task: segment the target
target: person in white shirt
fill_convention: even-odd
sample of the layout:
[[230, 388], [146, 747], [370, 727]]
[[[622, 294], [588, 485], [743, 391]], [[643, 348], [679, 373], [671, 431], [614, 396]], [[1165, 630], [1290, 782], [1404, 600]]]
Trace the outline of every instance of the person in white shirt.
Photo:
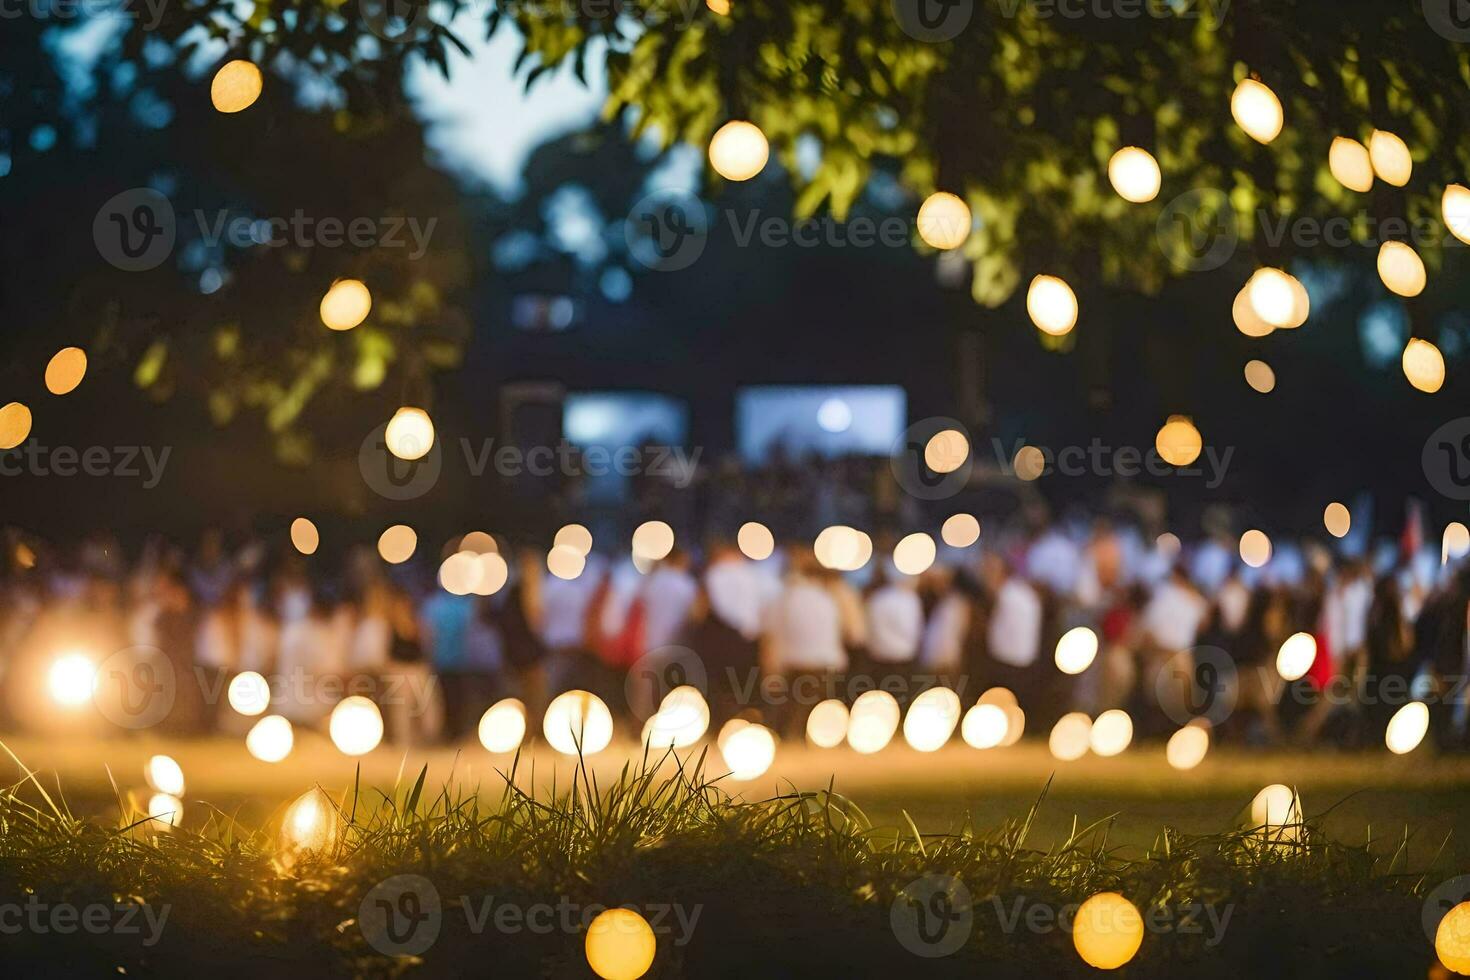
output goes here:
[[821, 691], [826, 678], [847, 670], [848, 657], [843, 641], [843, 624], [839, 604], [820, 574], [821, 570], [809, 549], [792, 549], [790, 571], [785, 588], [766, 610], [764, 636], [760, 655], [763, 672], [768, 679], [783, 678], [780, 689], [783, 696], [770, 713], [777, 730], [790, 737], [800, 737], [805, 728], [806, 716], [812, 706], [800, 693], [816, 681]]
[[638, 595], [644, 605], [644, 650], [648, 653], [676, 643], [682, 638], [699, 594], [698, 583], [690, 572], [688, 554], [677, 547], [645, 578]]
[[884, 569], [884, 582], [870, 594], [866, 602], [867, 642], [868, 655], [875, 665], [875, 674], [887, 666], [909, 667], [916, 659], [924, 632], [924, 612], [914, 579], [890, 567]]
[[988, 592], [993, 596], [985, 631], [985, 657], [983, 665], [987, 686], [1002, 686], [1010, 689], [1022, 705], [1037, 704], [1038, 680], [1036, 666], [1039, 654], [1045, 609], [1041, 594], [1027, 579], [1008, 570], [1003, 560], [993, 554], [986, 557], [984, 578]]
[[[1141, 615], [1143, 639], [1139, 662], [1144, 693], [1156, 702], [1162, 694], [1172, 704], [1188, 704], [1195, 664], [1192, 652], [1209, 611], [1209, 604], [1192, 585], [1182, 567], [1176, 565], [1168, 579], [1158, 585], [1144, 607]], [[1169, 694], [1165, 678], [1172, 680], [1175, 690]]]
[[966, 640], [969, 635], [974, 603], [973, 586], [959, 577], [949, 568], [937, 568], [930, 573], [938, 597], [925, 625], [919, 655], [919, 664], [925, 672], [948, 677], [953, 685], [966, 671]]
[[[614, 691], [606, 669], [593, 651], [588, 631], [592, 606], [609, 572], [604, 558], [594, 553], [588, 555], [584, 569], [576, 578], [568, 580], [549, 573], [537, 564], [535, 571], [539, 579], [539, 613], [535, 627], [548, 656], [547, 670], [549, 689], [558, 692], [575, 687], [585, 687], [606, 700]], [[572, 683], [576, 677], [583, 677], [586, 683]]]

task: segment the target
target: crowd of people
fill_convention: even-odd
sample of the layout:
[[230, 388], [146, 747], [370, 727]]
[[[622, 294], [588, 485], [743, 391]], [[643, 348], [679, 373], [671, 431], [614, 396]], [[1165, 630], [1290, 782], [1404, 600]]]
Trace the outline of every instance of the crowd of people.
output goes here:
[[[731, 536], [678, 544], [658, 561], [633, 561], [622, 541], [599, 541], [573, 579], [549, 573], [546, 551], [478, 536], [509, 559], [507, 582], [490, 596], [451, 594], [435, 580], [441, 557], [472, 543], [457, 539], [440, 552], [421, 542], [415, 558], [391, 566], [368, 544], [329, 557], [300, 555], [287, 543], [207, 532], [187, 550], [154, 539], [132, 554], [104, 535], [63, 550], [12, 532], [0, 601], [0, 656], [6, 727], [54, 727], [62, 714], [45, 698], [47, 667], [65, 650], [98, 658], [132, 647], [156, 648], [173, 666], [178, 688], [162, 728], [180, 735], [241, 728], [223, 693], [233, 676], [251, 670], [269, 679], [273, 711], [306, 726], [324, 726], [334, 704], [348, 693], [364, 693], [381, 704], [390, 743], [420, 745], [472, 737], [481, 712], [501, 696], [520, 697], [534, 720], [555, 693], [579, 687], [601, 695], [632, 739], [652, 709], [638, 697], [642, 674], [667, 687], [685, 679], [706, 689], [715, 725], [735, 715], [759, 716], [785, 736], [799, 738], [810, 706], [882, 686], [903, 702], [930, 685], [950, 685], [970, 705], [989, 687], [1006, 687], [1016, 695], [1034, 735], [1066, 711], [1128, 708], [1141, 735], [1165, 734], [1199, 713], [1215, 724], [1219, 737], [1249, 743], [1380, 744], [1389, 716], [1410, 698], [1430, 703], [1440, 746], [1458, 747], [1464, 732], [1470, 570], [1462, 560], [1416, 542], [1382, 542], [1347, 553], [1322, 541], [1276, 542], [1268, 562], [1253, 568], [1240, 559], [1236, 538], [1217, 532], [1186, 542], [1126, 520], [993, 521], [971, 547], [939, 546], [936, 560], [916, 576], [895, 568], [892, 538], [875, 534], [873, 557], [857, 572], [824, 568], [807, 539], [780, 541], [772, 556], [748, 558]], [[1060, 671], [1052, 655], [1061, 636], [1086, 626], [1097, 638], [1097, 654], [1076, 674]], [[1314, 637], [1316, 654], [1302, 678], [1286, 680], [1276, 668], [1277, 650], [1296, 632]]]

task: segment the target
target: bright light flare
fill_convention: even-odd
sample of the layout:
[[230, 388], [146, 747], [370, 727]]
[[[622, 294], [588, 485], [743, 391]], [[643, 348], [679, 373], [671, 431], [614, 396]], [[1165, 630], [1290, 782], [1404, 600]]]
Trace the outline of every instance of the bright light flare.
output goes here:
[[1231, 113], [1238, 126], [1259, 143], [1268, 144], [1276, 138], [1283, 128], [1284, 116], [1281, 102], [1270, 88], [1258, 80], [1246, 78], [1238, 84], [1231, 97]]
[[987, 749], [999, 746], [1005, 741], [1009, 725], [1006, 709], [998, 704], [978, 703], [966, 712], [961, 728], [961, 734], [964, 741], [970, 746], [977, 749]]
[[47, 674], [47, 686], [51, 696], [58, 704], [70, 708], [79, 707], [92, 699], [96, 687], [98, 670], [93, 660], [85, 654], [68, 652], [54, 661]]
[[1092, 664], [1098, 651], [1099, 643], [1097, 635], [1090, 627], [1078, 626], [1067, 631], [1058, 641], [1054, 655], [1056, 666], [1065, 674], [1074, 675], [1082, 673]]
[[1073, 712], [1065, 715], [1055, 724], [1049, 736], [1048, 747], [1053, 757], [1060, 761], [1074, 761], [1083, 757], [1090, 748], [1092, 721], [1084, 712]]
[[1091, 967], [1102, 970], [1113, 970], [1125, 965], [1136, 955], [1144, 937], [1144, 925], [1142, 917], [1137, 908], [1123, 896], [1114, 892], [1105, 892], [1094, 895], [1085, 901], [1077, 911], [1073, 926], [1073, 942], [1079, 957]]
[[1311, 668], [1317, 656], [1317, 643], [1312, 634], [1305, 632], [1298, 632], [1293, 634], [1284, 641], [1277, 654], [1276, 663], [1278, 674], [1286, 681], [1295, 681], [1306, 675]]
[[903, 733], [905, 741], [914, 749], [921, 752], [931, 752], [937, 750], [947, 743], [959, 722], [962, 708], [958, 695], [948, 687], [934, 687], [921, 693], [913, 700], [903, 721]]
[[900, 720], [901, 712], [896, 700], [887, 691], [871, 690], [863, 693], [855, 700], [850, 713], [847, 735], [848, 745], [859, 754], [873, 754], [886, 747], [897, 730]]
[[1110, 159], [1107, 169], [1109, 180], [1116, 192], [1127, 201], [1134, 203], [1143, 203], [1153, 200], [1158, 194], [1161, 183], [1161, 174], [1158, 162], [1147, 150], [1133, 145], [1117, 150]]
[[557, 696], [548, 706], [543, 719], [543, 733], [554, 750], [565, 755], [594, 755], [607, 747], [613, 735], [613, 721], [607, 705], [597, 696], [584, 690], [571, 690]]
[[1067, 334], [1075, 327], [1078, 316], [1078, 303], [1072, 288], [1060, 278], [1047, 275], [1038, 275], [1030, 282], [1026, 301], [1028, 314], [1039, 329], [1052, 336], [1061, 336]]
[[1089, 738], [1089, 745], [1093, 753], [1101, 757], [1115, 756], [1123, 752], [1131, 742], [1133, 734], [1133, 723], [1127, 712], [1121, 709], [1111, 709], [1101, 713], [1093, 723]]
[[1209, 730], [1202, 725], [1190, 724], [1176, 731], [1170, 738], [1166, 746], [1166, 761], [1171, 768], [1181, 771], [1188, 771], [1198, 766], [1206, 757], [1210, 744]]
[[185, 778], [181, 767], [178, 762], [168, 755], [159, 754], [150, 757], [145, 767], [145, 778], [149, 786], [157, 792], [174, 797], [181, 797], [185, 791]]
[[847, 735], [849, 723], [849, 709], [841, 700], [829, 699], [821, 702], [814, 707], [808, 716], [806, 726], [806, 738], [814, 746], [825, 749], [833, 748], [841, 744]]
[[956, 195], [948, 192], [936, 192], [925, 199], [919, 210], [917, 218], [917, 228], [920, 238], [931, 247], [942, 250], [955, 249], [964, 243], [972, 230], [972, 215], [967, 203]]
[[725, 179], [733, 181], [744, 181], [754, 177], [762, 171], [769, 159], [769, 144], [763, 132], [753, 123], [742, 120], [735, 120], [726, 123], [715, 132], [710, 141], [708, 149], [708, 157], [712, 167]]
[[478, 726], [478, 738], [484, 748], [491, 753], [503, 754], [515, 751], [522, 743], [527, 727], [527, 714], [523, 702], [515, 698], [505, 698], [493, 705], [483, 714]]
[[329, 720], [329, 735], [335, 746], [346, 755], [353, 756], [363, 755], [370, 752], [380, 744], [384, 733], [384, 725], [380, 710], [373, 701], [365, 697], [356, 695], [345, 698], [334, 707]]
[[1403, 755], [1413, 751], [1421, 744], [1427, 733], [1430, 719], [1428, 708], [1423, 702], [1415, 701], [1402, 706], [1391, 718], [1385, 732], [1385, 744], [1389, 751], [1397, 755]]
[[277, 763], [289, 756], [294, 744], [294, 730], [289, 720], [279, 715], [270, 715], [261, 719], [251, 728], [246, 737], [246, 750], [255, 758], [266, 763]]

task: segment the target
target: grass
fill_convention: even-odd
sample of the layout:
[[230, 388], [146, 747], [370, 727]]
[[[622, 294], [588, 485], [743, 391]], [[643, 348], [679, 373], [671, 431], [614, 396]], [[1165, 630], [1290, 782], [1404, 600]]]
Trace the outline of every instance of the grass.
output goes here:
[[[165, 829], [143, 817], [127, 793], [117, 793], [114, 820], [75, 817], [60, 792], [32, 775], [0, 795], [0, 930], [6, 905], [147, 905], [167, 917], [151, 946], [149, 932], [24, 930], [0, 939], [7, 976], [480, 977], [587, 977], [584, 924], [599, 907], [631, 905], [661, 929], [652, 977], [966, 976], [1092, 976], [1053, 917], [1100, 891], [1120, 891], [1157, 924], [1119, 977], [1424, 977], [1436, 960], [1420, 921], [1426, 893], [1454, 874], [1437, 842], [1415, 842], [1407, 833], [1354, 846], [1329, 841], [1317, 816], [1295, 830], [1300, 840], [1267, 840], [1247, 829], [1195, 836], [1164, 828], [1142, 853], [1116, 845], [1108, 819], [1073, 829], [1047, 846], [1032, 845], [1029, 835], [1047, 798], [985, 830], [964, 820], [944, 833], [923, 834], [906, 818], [880, 828], [856, 804], [828, 788], [745, 802], [706, 774], [701, 757], [642, 759], [609, 777], [582, 765], [541, 792], [527, 792], [512, 767], [496, 792], [426, 788], [426, 768], [379, 792], [360, 783], [331, 800], [338, 831], [321, 851], [291, 851], [279, 830], [284, 814], [248, 830], [233, 815], [214, 809], [198, 829]], [[923, 959], [900, 941], [915, 882], [929, 874], [957, 877], [969, 892], [970, 926], [952, 955]], [[431, 881], [441, 903], [437, 938], [416, 956], [385, 956], [380, 929], [358, 917], [376, 896], [411, 914], [426, 908], [376, 886], [400, 874]], [[536, 928], [531, 909], [550, 909], [551, 928]], [[1411, 850], [1429, 860], [1411, 867]]]

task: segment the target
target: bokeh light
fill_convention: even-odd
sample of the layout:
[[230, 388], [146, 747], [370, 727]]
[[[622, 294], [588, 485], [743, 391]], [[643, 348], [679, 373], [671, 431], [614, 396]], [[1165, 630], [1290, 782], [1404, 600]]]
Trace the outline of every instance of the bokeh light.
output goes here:
[[0, 408], [0, 450], [12, 449], [24, 442], [29, 436], [32, 426], [32, 413], [25, 404], [18, 402], [10, 402]]
[[1411, 752], [1421, 744], [1427, 733], [1430, 719], [1428, 708], [1423, 702], [1414, 701], [1400, 707], [1391, 718], [1385, 730], [1385, 745], [1393, 754], [1402, 755]]
[[1027, 445], [1018, 449], [1012, 463], [1013, 471], [1018, 479], [1027, 482], [1036, 480], [1044, 473], [1046, 464], [1045, 456], [1038, 447]]
[[1109, 181], [1117, 193], [1126, 200], [1133, 203], [1143, 203], [1153, 200], [1159, 192], [1161, 181], [1161, 173], [1158, 163], [1151, 153], [1140, 147], [1130, 146], [1119, 149], [1110, 158], [1107, 169]]
[[1402, 242], [1388, 241], [1381, 244], [1377, 259], [1377, 271], [1384, 285], [1396, 294], [1406, 297], [1418, 296], [1426, 286], [1426, 271], [1422, 260], [1412, 247]]
[[1276, 660], [1277, 673], [1286, 681], [1294, 681], [1306, 675], [1317, 657], [1317, 643], [1312, 634], [1305, 632], [1297, 632], [1288, 637], [1279, 648]]
[[806, 739], [813, 745], [819, 748], [833, 748], [841, 744], [848, 734], [849, 710], [843, 701], [836, 699], [827, 699], [814, 706], [807, 719], [806, 728]]
[[744, 181], [756, 176], [766, 165], [769, 155], [769, 144], [761, 130], [751, 122], [740, 120], [726, 122], [711, 138], [708, 150], [709, 161], [717, 173], [730, 181]]
[[1095, 969], [1106, 970], [1117, 969], [1133, 959], [1141, 945], [1144, 935], [1144, 923], [1138, 909], [1124, 897], [1114, 892], [1105, 892], [1094, 895], [1082, 903], [1076, 914], [1073, 925], [1073, 940], [1075, 949], [1082, 960]]
[[1329, 169], [1334, 178], [1344, 187], [1355, 192], [1367, 192], [1372, 188], [1374, 173], [1368, 148], [1356, 140], [1346, 137], [1335, 137], [1329, 149]]
[[232, 678], [227, 691], [228, 702], [233, 710], [246, 717], [254, 717], [264, 713], [270, 705], [271, 694], [268, 682], [264, 676], [254, 671], [245, 671]]
[[1252, 359], [1245, 364], [1244, 375], [1247, 384], [1258, 393], [1267, 394], [1273, 391], [1276, 385], [1276, 374], [1269, 364], [1259, 359]]
[[1239, 554], [1242, 561], [1247, 565], [1253, 568], [1260, 568], [1269, 562], [1272, 551], [1272, 545], [1268, 536], [1262, 531], [1258, 529], [1250, 529], [1242, 534], [1239, 541]]
[[150, 757], [145, 767], [145, 778], [149, 786], [157, 792], [175, 797], [181, 797], [185, 791], [185, 778], [182, 768], [176, 760], [166, 754], [158, 754]]
[[999, 705], [990, 703], [977, 703], [967, 711], [961, 726], [961, 736], [968, 745], [977, 749], [988, 749], [1001, 745], [1006, 737], [1008, 729], [1008, 718], [1005, 709]]
[[1379, 178], [1396, 187], [1404, 187], [1411, 177], [1413, 164], [1410, 152], [1402, 139], [1393, 133], [1375, 129], [1369, 140], [1368, 148], [1373, 169]]
[[387, 425], [385, 432], [385, 443], [390, 453], [403, 461], [413, 461], [421, 458], [432, 450], [435, 437], [435, 430], [431, 419], [427, 412], [420, 408], [411, 406], [403, 406], [398, 409]]
[[916, 532], [903, 537], [895, 547], [893, 555], [893, 564], [900, 573], [912, 576], [921, 574], [932, 566], [937, 554], [937, 547], [932, 537], [926, 533]]
[[573, 547], [568, 545], [556, 545], [548, 553], [546, 562], [548, 570], [559, 579], [568, 580], [574, 580], [581, 575], [586, 565], [586, 558], [584, 554]]
[[291, 860], [307, 856], [324, 856], [334, 851], [339, 839], [341, 818], [333, 802], [322, 789], [316, 787], [297, 798], [286, 810], [282, 820], [281, 846]]
[[1231, 114], [1238, 126], [1256, 141], [1265, 144], [1272, 142], [1282, 130], [1284, 119], [1281, 103], [1273, 91], [1257, 79], [1245, 78], [1238, 84], [1231, 97]]
[[662, 521], [647, 521], [637, 527], [632, 537], [631, 549], [634, 558], [647, 562], [661, 561], [670, 554], [675, 544], [675, 534], [670, 525]]
[[766, 526], [757, 522], [746, 522], [737, 531], [737, 544], [742, 553], [748, 558], [755, 561], [763, 561], [773, 554], [775, 546], [774, 536]]
[[594, 542], [590, 530], [583, 525], [574, 523], [563, 526], [556, 533], [553, 540], [553, 547], [568, 547], [585, 557], [591, 553]]
[[161, 829], [170, 829], [181, 824], [183, 817], [183, 804], [176, 794], [171, 794], [164, 792], [157, 792], [150, 797], [148, 805], [148, 815], [153, 822], [159, 825]]
[[527, 727], [527, 716], [524, 703], [517, 698], [506, 698], [497, 702], [485, 711], [480, 720], [477, 731], [479, 741], [486, 750], [492, 753], [507, 753], [515, 751], [522, 743]]
[[378, 540], [377, 549], [382, 560], [390, 564], [400, 564], [412, 557], [417, 547], [417, 535], [413, 528], [407, 525], [397, 524], [384, 530]]
[[1121, 709], [1111, 709], [1101, 713], [1092, 724], [1089, 741], [1089, 746], [1092, 752], [1101, 757], [1110, 757], [1122, 753], [1130, 745], [1133, 734], [1133, 722], [1127, 712]]
[[333, 283], [321, 301], [319, 311], [322, 322], [331, 330], [344, 331], [353, 329], [366, 320], [372, 309], [372, 298], [370, 290], [362, 281], [354, 279], [340, 279]]
[[1440, 962], [1448, 969], [1459, 975], [1470, 975], [1470, 902], [1461, 902], [1450, 909], [1439, 922], [1434, 939], [1435, 951]]
[[947, 743], [960, 720], [962, 707], [958, 694], [946, 687], [935, 687], [922, 692], [913, 700], [903, 721], [903, 733], [905, 741], [917, 751], [926, 752], [935, 751]]
[[1092, 720], [1083, 712], [1071, 712], [1059, 719], [1050, 733], [1048, 743], [1049, 750], [1053, 757], [1060, 761], [1075, 761], [1085, 755], [1090, 747]]
[[1470, 245], [1470, 188], [1459, 184], [1448, 184], [1444, 190], [1441, 201], [1442, 217], [1449, 231], [1462, 242]]
[[543, 732], [548, 742], [555, 751], [568, 756], [596, 754], [607, 747], [613, 735], [613, 721], [607, 705], [596, 695], [584, 690], [571, 690], [557, 696], [547, 707], [543, 721]]
[[260, 719], [246, 735], [246, 750], [258, 760], [270, 763], [276, 763], [285, 759], [291, 753], [294, 743], [294, 730], [289, 720], [279, 715], [270, 715]]
[[941, 530], [941, 537], [945, 544], [954, 548], [967, 548], [978, 542], [981, 532], [980, 523], [973, 515], [966, 513], [957, 513], [946, 519]]
[[320, 536], [317, 527], [308, 517], [297, 517], [291, 524], [289, 533], [292, 544], [299, 553], [305, 556], [313, 555], [318, 549], [320, 544]]
[[1432, 394], [1438, 392], [1443, 385], [1446, 374], [1445, 360], [1438, 347], [1429, 341], [1421, 338], [1411, 338], [1404, 349], [1401, 360], [1402, 369], [1406, 378], [1415, 389]]
[[1038, 328], [1049, 335], [1060, 336], [1069, 333], [1075, 326], [1078, 316], [1078, 303], [1074, 292], [1066, 282], [1059, 278], [1047, 275], [1038, 275], [1030, 282], [1026, 301], [1028, 314]]
[[932, 247], [943, 250], [954, 249], [963, 244], [970, 234], [972, 226], [972, 216], [968, 205], [957, 195], [947, 192], [936, 192], [925, 199], [919, 210], [917, 218], [917, 228], [920, 238]]
[[384, 723], [378, 706], [367, 697], [355, 695], [347, 697], [334, 706], [329, 722], [329, 736], [338, 750], [349, 756], [358, 756], [370, 752], [380, 744], [384, 733]]
[[954, 429], [945, 429], [931, 436], [925, 445], [924, 458], [926, 466], [935, 473], [944, 474], [951, 473], [963, 465], [970, 452], [969, 442], [964, 433]]
[[764, 726], [756, 724], [748, 724], [729, 734], [718, 747], [733, 780], [744, 781], [758, 778], [769, 769], [775, 758], [776, 744], [773, 732]]
[[596, 916], [588, 928], [585, 941], [585, 954], [589, 968], [603, 980], [636, 980], [646, 974], [652, 965], [657, 951], [656, 937], [651, 927], [636, 911], [624, 908], [606, 909]]
[[1077, 626], [1067, 631], [1059, 640], [1055, 648], [1054, 659], [1059, 670], [1066, 674], [1073, 675], [1082, 673], [1092, 664], [1098, 651], [1099, 641], [1096, 633], [1088, 626]]
[[872, 690], [863, 693], [855, 700], [850, 712], [847, 736], [848, 745], [860, 754], [873, 754], [886, 747], [897, 730], [901, 713], [898, 703], [888, 691]]
[[228, 114], [243, 111], [255, 103], [263, 92], [263, 75], [258, 66], [247, 60], [232, 60], [221, 67], [212, 79], [210, 92], [212, 104], [217, 111]]
[[51, 358], [45, 370], [44, 380], [47, 390], [54, 395], [64, 395], [72, 391], [81, 384], [87, 369], [87, 356], [80, 347], [67, 347], [60, 350]]
[[1333, 536], [1337, 538], [1343, 538], [1348, 534], [1351, 526], [1351, 513], [1345, 505], [1339, 502], [1332, 502], [1325, 507], [1323, 519], [1326, 530]]
[[1166, 761], [1171, 768], [1181, 771], [1191, 770], [1199, 765], [1208, 753], [1210, 738], [1208, 728], [1201, 724], [1192, 723], [1177, 730], [1170, 738], [1166, 746]]
[[47, 676], [47, 688], [53, 700], [65, 707], [79, 707], [92, 699], [97, 681], [97, 666], [91, 657], [79, 652], [62, 654], [50, 666]]
[[1155, 447], [1159, 455], [1172, 466], [1181, 467], [1189, 466], [1197, 460], [1203, 447], [1201, 434], [1191, 420], [1184, 416], [1171, 416], [1156, 434]]

